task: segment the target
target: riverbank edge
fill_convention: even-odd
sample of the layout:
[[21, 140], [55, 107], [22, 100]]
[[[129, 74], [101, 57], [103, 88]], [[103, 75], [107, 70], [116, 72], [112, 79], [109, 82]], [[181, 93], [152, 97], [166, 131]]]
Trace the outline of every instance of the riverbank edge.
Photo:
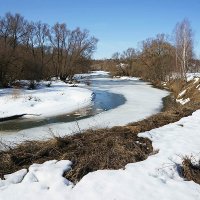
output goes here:
[[[72, 169], [63, 176], [75, 183], [79, 181], [85, 175], [90, 172], [100, 169], [118, 169], [122, 168], [127, 164], [145, 160], [150, 155], [155, 153], [152, 146], [152, 142], [148, 138], [137, 137], [138, 133], [151, 130], [177, 121], [192, 114], [195, 110], [200, 109], [200, 104], [194, 104], [191, 102], [186, 105], [177, 104], [175, 100], [175, 93], [169, 84], [167, 88], [159, 84], [159, 89], [166, 89], [172, 93], [163, 99], [163, 108], [160, 112], [140, 121], [123, 126], [116, 126], [111, 128], [95, 130], [87, 130], [78, 134], [70, 136], [66, 136], [62, 138], [56, 137], [47, 141], [28, 141], [13, 148], [7, 146], [7, 151], [0, 152], [0, 176], [2, 179], [5, 174], [12, 173], [23, 168], [27, 168], [34, 163], [42, 163], [48, 160], [55, 159], [59, 160], [66, 159], [71, 160], [73, 164]], [[153, 86], [158, 88], [157, 84]]]

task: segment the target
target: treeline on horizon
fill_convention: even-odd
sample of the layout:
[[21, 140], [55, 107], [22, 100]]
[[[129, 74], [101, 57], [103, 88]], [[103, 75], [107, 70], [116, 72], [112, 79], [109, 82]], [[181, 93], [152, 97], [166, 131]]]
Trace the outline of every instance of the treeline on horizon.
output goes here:
[[34, 88], [36, 83], [41, 80], [49, 80], [53, 77], [59, 78], [64, 81], [73, 79], [74, 74], [79, 73], [87, 72], [92, 69], [103, 69], [109, 71], [114, 75], [139, 76], [146, 80], [153, 82], [167, 81], [173, 78], [177, 78], [186, 79], [186, 73], [200, 71], [200, 61], [195, 59], [193, 43], [194, 43], [194, 37], [190, 22], [186, 19], [176, 24], [172, 37], [164, 34], [159, 34], [154, 38], [149, 38], [141, 42], [139, 49], [129, 48], [121, 53], [118, 52], [114, 53], [111, 59], [96, 60], [92, 60], [92, 56], [96, 48], [98, 40], [94, 37], [89, 35], [89, 31], [78, 28], [70, 30], [65, 23], [57, 23], [52, 26], [45, 23], [28, 21], [19, 14], [6, 13], [4, 17], [0, 17], [0, 87], [9, 87], [16, 83], [17, 80], [29, 80], [30, 84], [30, 88]]
[[28, 21], [22, 16], [19, 14], [6, 13], [4, 17], [0, 17], [0, 87], [9, 87], [17, 80], [30, 80], [30, 87], [34, 87], [36, 82], [42, 80], [50, 80], [52, 76], [59, 78], [62, 80], [71, 79], [75, 73], [87, 72], [91, 64], [91, 57], [96, 48], [97, 43], [97, 39], [89, 34], [89, 31], [78, 28], [70, 30], [65, 23], [57, 23], [52, 26], [45, 23]]
[[97, 68], [111, 71], [112, 74], [116, 76], [118, 75], [135, 76], [141, 77], [146, 80], [156, 83], [156, 82], [167, 81], [176, 78], [185, 80], [187, 72], [200, 72], [200, 60], [195, 59], [193, 43], [194, 39], [194, 35], [189, 21], [185, 18], [182, 22], [177, 23], [171, 36], [164, 34], [159, 34], [154, 38], [149, 38], [145, 40], [140, 43], [140, 49], [130, 48], [121, 53], [118, 52], [114, 53], [111, 59], [99, 60], [94, 61], [94, 68]]

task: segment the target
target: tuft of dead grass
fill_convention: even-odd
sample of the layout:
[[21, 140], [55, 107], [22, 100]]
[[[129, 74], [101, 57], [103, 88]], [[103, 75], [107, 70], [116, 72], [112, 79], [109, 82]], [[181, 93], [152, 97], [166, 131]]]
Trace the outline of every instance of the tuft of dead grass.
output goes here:
[[[192, 104], [196, 104], [200, 103], [200, 91], [198, 89], [199, 83], [200, 85], [200, 80], [196, 81], [192, 80], [189, 82], [188, 82], [181, 80], [173, 80], [167, 84], [167, 86], [173, 93], [176, 99], [182, 98], [185, 99], [190, 98], [190, 102], [194, 103]], [[185, 89], [185, 93], [180, 97], [178, 96], [181, 91], [184, 91]]]
[[184, 117], [186, 117], [190, 115], [196, 110], [200, 108], [200, 105], [189, 105], [179, 106], [175, 105], [173, 108], [173, 105], [170, 109], [168, 108], [167, 110], [151, 116], [143, 120], [137, 122], [131, 123], [126, 127], [130, 128], [132, 131], [132, 132], [136, 133], [148, 131], [152, 129], [161, 127], [167, 124], [175, 122], [179, 120]]
[[186, 156], [186, 157], [183, 158], [183, 160], [181, 168], [181, 172], [183, 177], [190, 181], [192, 180], [193, 181], [196, 183], [200, 184], [200, 159], [198, 162], [194, 162], [198, 164], [194, 164], [193, 159], [195, 158], [191, 157]]
[[181, 90], [182, 92], [183, 88], [187, 85], [187, 82], [185, 80], [181, 79], [175, 79], [173, 80], [172, 80], [167, 83], [167, 87], [169, 88], [172, 93], [173, 91], [174, 96], [177, 97]]

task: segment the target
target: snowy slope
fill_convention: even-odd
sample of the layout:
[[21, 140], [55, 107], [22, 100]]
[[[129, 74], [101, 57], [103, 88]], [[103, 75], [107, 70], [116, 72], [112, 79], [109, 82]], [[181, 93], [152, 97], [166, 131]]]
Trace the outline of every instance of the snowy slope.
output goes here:
[[30, 166], [29, 171], [25, 170], [21, 170], [11, 175], [4, 177], [7, 179], [0, 182], [0, 200], [8, 199], [9, 200], [37, 200], [35, 199], [42, 200], [52, 200], [56, 199], [58, 200], [62, 200], [66, 199], [66, 191], [70, 191], [73, 185], [72, 183], [62, 177], [64, 171], [70, 170], [71, 162], [66, 160], [61, 161], [51, 160], [53, 161], [48, 161], [43, 164], [34, 164]]
[[197, 103], [199, 102], [200, 94], [200, 73], [191, 73], [187, 74], [187, 83], [182, 89], [178, 95], [176, 101], [183, 105], [188, 103], [192, 101], [193, 103]]
[[83, 88], [77, 87], [70, 87], [63, 82], [59, 81], [53, 81], [51, 87], [42, 87], [36, 90], [10, 89], [0, 89], [0, 118], [6, 117], [14, 115], [25, 114], [30, 114], [25, 117], [33, 117], [31, 114], [35, 115], [39, 115], [41, 117], [46, 117], [56, 115], [69, 113], [76, 110], [87, 106], [91, 103], [92, 95], [92, 91]]
[[200, 73], [198, 72], [194, 73], [188, 73], [186, 74], [187, 80], [188, 82], [196, 78], [200, 77]]
[[[171, 124], [140, 134], [140, 136], [150, 138], [153, 142], [154, 150], [160, 150], [157, 154], [151, 156], [146, 160], [141, 162], [128, 164], [125, 169], [115, 170], [100, 170], [86, 175], [78, 184], [74, 186], [66, 180], [66, 182], [61, 182], [61, 172], [59, 171], [58, 176], [54, 177], [55, 185], [51, 184], [51, 180], [49, 183], [49, 170], [54, 174], [54, 166], [47, 170], [42, 171], [42, 181], [31, 181], [24, 183], [27, 178], [27, 174], [22, 182], [19, 177], [19, 183], [9, 183], [9, 181], [0, 181], [0, 200], [25, 200], [29, 199], [34, 200], [39, 199], [41, 200], [46, 199], [55, 200], [59, 199], [78, 200], [140, 200], [179, 200], [200, 200], [200, 186], [192, 181], [186, 181], [178, 175], [177, 166], [181, 164], [182, 156], [189, 155], [199, 156], [200, 148], [200, 109], [192, 114], [192, 116], [186, 117], [175, 123]], [[14, 179], [20, 173], [24, 176], [25, 170], [9, 177]], [[36, 171], [40, 174], [42, 170], [36, 168]], [[68, 170], [70, 163], [68, 163], [67, 168]], [[62, 187], [64, 183], [66, 187]], [[61, 171], [66, 168], [62, 168]]]

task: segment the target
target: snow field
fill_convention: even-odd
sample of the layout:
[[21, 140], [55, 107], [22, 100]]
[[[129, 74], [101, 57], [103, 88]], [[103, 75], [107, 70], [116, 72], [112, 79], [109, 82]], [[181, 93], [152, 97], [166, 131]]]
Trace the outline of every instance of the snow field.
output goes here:
[[63, 82], [59, 81], [53, 81], [51, 87], [42, 87], [38, 89], [34, 90], [16, 89], [4, 89], [0, 90], [0, 106], [1, 104], [0, 113], [0, 118], [6, 117], [14, 115], [25, 114], [31, 114], [24, 117], [35, 117], [32, 115], [36, 115], [38, 119], [38, 117], [46, 117], [56, 115], [64, 114], [72, 112], [80, 108], [86, 107], [86, 106], [90, 105], [92, 98], [92, 91], [83, 88], [77, 87], [70, 87]]
[[[131, 163], [125, 166], [125, 169], [113, 170], [100, 170], [88, 174], [75, 186], [62, 177], [63, 170], [69, 170], [71, 162], [67, 161], [50, 161], [40, 165], [35, 164], [30, 167], [28, 174], [25, 169], [11, 175], [7, 176], [7, 180], [0, 181], [0, 200], [17, 200], [38, 199], [43, 200], [47, 199], [54, 200], [60, 199], [79, 200], [108, 200], [112, 199], [123, 200], [161, 200], [174, 200], [178, 199], [185, 200], [200, 200], [200, 186], [192, 181], [187, 181], [180, 177], [178, 171], [178, 166], [181, 164], [183, 156], [190, 155], [199, 156], [200, 148], [200, 131], [200, 109], [191, 116], [183, 118], [179, 121], [150, 131], [139, 134], [142, 137], [149, 137], [153, 142], [154, 150], [158, 150], [157, 154], [148, 157], [148, 159], [144, 161], [135, 163]], [[22, 181], [22, 176], [24, 177]]]
[[25, 169], [19, 171], [11, 175], [5, 176], [5, 180], [0, 180], [0, 200], [7, 199], [12, 200], [16, 199], [19, 200], [23, 199], [36, 200], [36, 199], [45, 200], [45, 199], [52, 200], [57, 199], [62, 200], [66, 199], [65, 193], [71, 189], [73, 185], [70, 181], [62, 177], [63, 173], [71, 169], [71, 162], [66, 160], [59, 161], [54, 160], [48, 161], [43, 164], [34, 164], [30, 166], [28, 171]]

